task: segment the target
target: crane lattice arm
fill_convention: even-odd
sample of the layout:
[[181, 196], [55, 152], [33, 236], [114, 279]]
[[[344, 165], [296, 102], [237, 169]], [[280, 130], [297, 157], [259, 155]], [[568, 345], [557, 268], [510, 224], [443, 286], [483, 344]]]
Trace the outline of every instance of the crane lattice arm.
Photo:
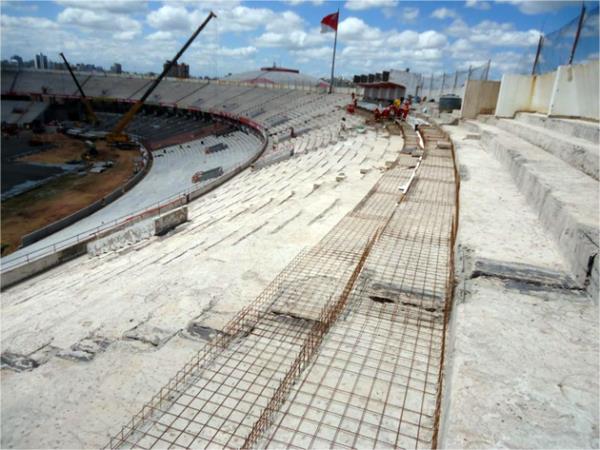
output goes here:
[[99, 122], [94, 112], [88, 99], [85, 94], [74, 73], [64, 54], [61, 52], [59, 54], [63, 60], [80, 93], [82, 102], [85, 108], [88, 119], [92, 124], [96, 124]]
[[154, 81], [139, 100], [135, 103], [116, 125], [112, 131], [107, 137], [107, 141], [118, 142], [127, 141], [127, 137], [124, 133], [124, 131], [135, 115], [141, 108], [146, 100], [170, 70], [173, 65], [177, 63], [178, 60], [185, 51], [213, 17], [218, 17], [211, 11], [206, 19], [198, 28], [176, 55], [164, 68], [163, 71]]

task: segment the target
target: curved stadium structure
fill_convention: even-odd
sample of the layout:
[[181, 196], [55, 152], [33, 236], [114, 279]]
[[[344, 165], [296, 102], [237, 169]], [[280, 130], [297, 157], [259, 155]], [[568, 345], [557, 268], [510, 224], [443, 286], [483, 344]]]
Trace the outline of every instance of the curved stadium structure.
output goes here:
[[[120, 188], [73, 215], [23, 237], [23, 247], [2, 259], [1, 331], [2, 448], [459, 448], [463, 447], [590, 448], [598, 447], [598, 387], [599, 201], [600, 133], [598, 107], [598, 59], [565, 66], [541, 75], [505, 75], [501, 82], [487, 79], [471, 79], [471, 68], [461, 86], [456, 71], [451, 99], [462, 108], [447, 113], [438, 101], [413, 104], [405, 121], [388, 110], [379, 115], [355, 87], [327, 94], [316, 79], [305, 79], [281, 68], [245, 73], [223, 81], [164, 79], [126, 129], [140, 148], [137, 171]], [[68, 134], [84, 139], [106, 135], [153, 81], [148, 78], [87, 73], [77, 74], [101, 123], [82, 126], [78, 89], [64, 71], [1, 70], [2, 118], [17, 126], [58, 104], [78, 113], [63, 121]], [[430, 77], [429, 96], [437, 95]]]

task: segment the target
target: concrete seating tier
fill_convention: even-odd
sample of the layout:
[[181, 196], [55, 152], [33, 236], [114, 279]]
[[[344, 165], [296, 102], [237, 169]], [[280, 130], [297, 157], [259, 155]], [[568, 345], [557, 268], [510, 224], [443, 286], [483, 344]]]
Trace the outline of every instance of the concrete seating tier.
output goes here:
[[[543, 121], [529, 118], [530, 114], [519, 114], [514, 120], [506, 119], [500, 119], [495, 123], [498, 127], [510, 132], [531, 143], [540, 147], [558, 157], [575, 168], [598, 180], [599, 176], [599, 170], [600, 150], [597, 139], [598, 126], [582, 121], [571, 125], [569, 121], [552, 119]], [[562, 126], [566, 129], [561, 130], [561, 125], [564, 121], [570, 124]]]
[[[596, 133], [591, 131], [589, 124], [584, 125], [565, 119], [543, 120], [522, 115], [515, 120], [491, 120], [487, 123], [467, 121], [465, 125], [480, 132], [483, 145], [497, 157], [508, 169], [517, 185], [537, 214], [545, 228], [551, 233], [568, 263], [576, 281], [596, 298], [599, 291], [599, 228], [598, 224], [599, 210], [599, 184], [596, 178], [587, 173], [597, 173], [597, 164], [591, 167], [585, 166], [585, 159], [575, 157], [582, 154], [581, 147], [591, 152], [592, 142], [584, 140], [582, 136], [594, 139]], [[559, 135], [545, 127], [571, 131], [572, 136]], [[559, 139], [559, 143], [554, 144], [553, 139]]]

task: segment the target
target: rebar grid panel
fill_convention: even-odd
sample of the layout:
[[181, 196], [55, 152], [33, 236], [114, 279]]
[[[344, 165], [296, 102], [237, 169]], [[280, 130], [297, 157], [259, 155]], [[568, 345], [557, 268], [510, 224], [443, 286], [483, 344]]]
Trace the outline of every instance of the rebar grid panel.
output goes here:
[[[449, 266], [453, 242], [453, 211], [444, 205], [455, 192], [454, 183], [443, 189], [421, 179], [420, 172], [414, 187], [406, 196], [371, 250], [342, 320], [338, 321], [324, 340], [319, 355], [284, 405], [277, 422], [260, 443], [260, 447], [320, 448], [329, 447], [366, 448], [392, 447], [411, 448], [431, 447], [435, 445], [439, 391], [448, 298], [451, 294]], [[444, 169], [453, 174], [453, 165]], [[423, 202], [436, 208], [423, 208]]]
[[[376, 414], [380, 421], [369, 425], [376, 428], [374, 446], [391, 442], [391, 432], [396, 446], [414, 442], [414, 447], [434, 442], [439, 411], [441, 363], [439, 354], [443, 352], [443, 332], [447, 318], [444, 309], [443, 277], [422, 274], [428, 264], [441, 266], [448, 242], [433, 239], [442, 232], [443, 214], [431, 214], [436, 204], [431, 198], [448, 198], [432, 186], [405, 197], [399, 190], [412, 176], [412, 167], [398, 167], [397, 161], [362, 201], [312, 249], [299, 255], [269, 286], [253, 304], [246, 308], [177, 375], [111, 442], [109, 446], [160, 447], [235, 447], [253, 445], [266, 430], [270, 437], [282, 424], [268, 429], [279, 411], [295, 381], [303, 375], [302, 387], [319, 374], [303, 371], [325, 338], [321, 352], [311, 368], [319, 367], [330, 343], [337, 358], [326, 357], [325, 362], [338, 370], [337, 381], [353, 376], [365, 377], [361, 372], [340, 372], [341, 368], [356, 367], [339, 355], [364, 356], [360, 364], [374, 373], [369, 394], [356, 397], [368, 400], [359, 423], [369, 424], [369, 415]], [[401, 218], [408, 211], [429, 215], [439, 226], [401, 227]], [[318, 438], [336, 446], [348, 440], [349, 432], [338, 427], [332, 441], [313, 433], [313, 441]], [[389, 380], [383, 410], [368, 405], [384, 387], [381, 380]], [[344, 417], [356, 414], [356, 401], [349, 403], [350, 396], [344, 407]], [[403, 126], [405, 139], [418, 142], [412, 128]], [[367, 442], [358, 428], [353, 435], [354, 442]], [[383, 225], [386, 231], [374, 245], [372, 238]], [[407, 280], [408, 292], [398, 289], [398, 279]], [[324, 410], [323, 417], [339, 413], [333, 408]], [[273, 442], [294, 446], [290, 441], [272, 438]], [[408, 224], [424, 223], [414, 214]], [[289, 428], [295, 435], [304, 433], [298, 428]], [[395, 373], [408, 376], [396, 381]], [[372, 244], [373, 256], [365, 258]], [[336, 320], [341, 313], [345, 320]], [[363, 354], [353, 351], [360, 348]]]

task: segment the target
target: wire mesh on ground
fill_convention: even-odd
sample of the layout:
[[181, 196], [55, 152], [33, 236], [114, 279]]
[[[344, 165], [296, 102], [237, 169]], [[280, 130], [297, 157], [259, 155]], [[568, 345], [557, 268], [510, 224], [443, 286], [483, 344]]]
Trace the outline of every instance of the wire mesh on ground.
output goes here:
[[[176, 375], [109, 443], [110, 447], [160, 448], [165, 447], [331, 447], [432, 447], [436, 446], [445, 330], [451, 298], [452, 250], [456, 227], [457, 181], [452, 149], [437, 149], [437, 141], [448, 139], [437, 130], [426, 126], [423, 133], [426, 149], [422, 158], [401, 155], [359, 204], [314, 247], [299, 254], [249, 307], [245, 308]], [[412, 128], [404, 123], [405, 148], [416, 148], [418, 139]]]

